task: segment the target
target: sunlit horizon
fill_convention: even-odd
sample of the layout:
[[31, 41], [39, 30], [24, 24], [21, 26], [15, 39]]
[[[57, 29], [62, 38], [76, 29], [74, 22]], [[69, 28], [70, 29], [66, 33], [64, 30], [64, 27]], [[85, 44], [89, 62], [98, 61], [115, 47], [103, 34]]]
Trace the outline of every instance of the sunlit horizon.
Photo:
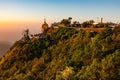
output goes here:
[[43, 23], [45, 17], [48, 24], [50, 25], [51, 23], [58, 22], [69, 17], [72, 17], [72, 21], [78, 21], [81, 23], [88, 20], [94, 20], [95, 22], [99, 22], [101, 17], [102, 17], [104, 22], [111, 22], [120, 23], [120, 18], [119, 20], [120, 14], [119, 15], [120, 11], [120, 0], [0, 0], [0, 41], [6, 41], [15, 42], [15, 41], [20, 39], [21, 36], [24, 29], [30, 29], [30, 32], [34, 34], [34, 33], [38, 33], [40, 32], [40, 28]]

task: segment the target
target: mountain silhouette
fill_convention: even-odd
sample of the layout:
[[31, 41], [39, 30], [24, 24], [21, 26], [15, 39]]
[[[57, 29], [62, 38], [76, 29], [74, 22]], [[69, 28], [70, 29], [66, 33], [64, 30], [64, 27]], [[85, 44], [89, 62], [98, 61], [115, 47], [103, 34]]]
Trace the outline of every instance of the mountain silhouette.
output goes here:
[[120, 80], [120, 37], [119, 32], [114, 32], [110, 29], [106, 29], [104, 30], [100, 33], [92, 32], [82, 30], [80, 31], [76, 31], [75, 29], [67, 28], [63, 28], [63, 27], [55, 30], [50, 33], [46, 34], [44, 38], [40, 38], [40, 39], [35, 37], [31, 38], [27, 38], [30, 36], [26, 33], [23, 38], [15, 43], [9, 50], [1, 59], [0, 57], [0, 80], [81, 80], [79, 79], [86, 80]]

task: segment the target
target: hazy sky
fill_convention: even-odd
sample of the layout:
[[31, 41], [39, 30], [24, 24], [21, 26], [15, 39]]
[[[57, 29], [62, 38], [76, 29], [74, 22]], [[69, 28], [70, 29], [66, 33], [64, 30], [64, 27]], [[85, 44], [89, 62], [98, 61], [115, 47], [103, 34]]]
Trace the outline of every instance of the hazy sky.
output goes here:
[[69, 17], [69, 16], [73, 17], [74, 20], [79, 20], [81, 21], [89, 19], [97, 19], [97, 17], [102, 17], [107, 21], [119, 21], [120, 15], [120, 0], [0, 0], [0, 21], [41, 21], [44, 17], [45, 16], [48, 20], [52, 20], [53, 21], [58, 20]]
[[[14, 37], [16, 32], [24, 30], [24, 28], [29, 28], [35, 32], [39, 32], [40, 25], [43, 23], [44, 16], [45, 17], [47, 18], [47, 22], [50, 23], [55, 21], [59, 21], [64, 18], [72, 17], [73, 19], [81, 22], [87, 20], [94, 19], [92, 20], [99, 21], [101, 16], [102, 18], [103, 16], [103, 20], [106, 21], [110, 22], [111, 21], [116, 22], [120, 22], [120, 0], [0, 0], [0, 40], [4, 40], [7, 38], [3, 35], [6, 34], [6, 36], [7, 36], [11, 34], [11, 36], [8, 36], [12, 39], [17, 39], [15, 38], [19, 37], [18, 34], [21, 35], [20, 32], [17, 34], [16, 35], [17, 37]], [[2, 36], [4, 37], [1, 37]]]

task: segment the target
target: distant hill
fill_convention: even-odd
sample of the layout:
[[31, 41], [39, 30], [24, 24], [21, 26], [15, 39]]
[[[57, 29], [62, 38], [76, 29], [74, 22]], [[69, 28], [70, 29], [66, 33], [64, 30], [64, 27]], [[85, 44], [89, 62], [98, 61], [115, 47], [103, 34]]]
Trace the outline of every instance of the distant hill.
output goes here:
[[104, 30], [100, 33], [85, 31], [83, 30], [79, 31], [79, 32], [73, 29], [63, 28], [59, 28], [52, 32], [53, 33], [47, 34], [44, 36], [47, 38], [40, 39], [36, 38], [36, 37], [31, 39], [27, 38], [24, 38], [24, 40], [20, 40], [15, 43], [5, 55], [4, 57], [0, 58], [0, 80], [120, 80], [120, 33], [118, 32], [114, 32], [110, 29], [106, 29]]
[[8, 42], [0, 42], [0, 57], [1, 57], [8, 51], [12, 44], [11, 44]]

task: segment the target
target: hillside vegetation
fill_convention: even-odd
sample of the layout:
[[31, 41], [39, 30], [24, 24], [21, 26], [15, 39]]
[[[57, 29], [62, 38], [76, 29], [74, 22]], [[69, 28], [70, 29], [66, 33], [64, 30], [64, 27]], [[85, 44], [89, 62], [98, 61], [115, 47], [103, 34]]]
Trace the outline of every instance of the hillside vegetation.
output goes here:
[[21, 40], [16, 42], [11, 48], [5, 56], [0, 59], [0, 80], [120, 80], [120, 33], [118, 32], [114, 32], [110, 29], [106, 29], [100, 33], [88, 32], [82, 31], [82, 30], [78, 32], [76, 30], [67, 28], [60, 28], [51, 33], [46, 35], [46, 39], [28, 39], [24, 41]]

